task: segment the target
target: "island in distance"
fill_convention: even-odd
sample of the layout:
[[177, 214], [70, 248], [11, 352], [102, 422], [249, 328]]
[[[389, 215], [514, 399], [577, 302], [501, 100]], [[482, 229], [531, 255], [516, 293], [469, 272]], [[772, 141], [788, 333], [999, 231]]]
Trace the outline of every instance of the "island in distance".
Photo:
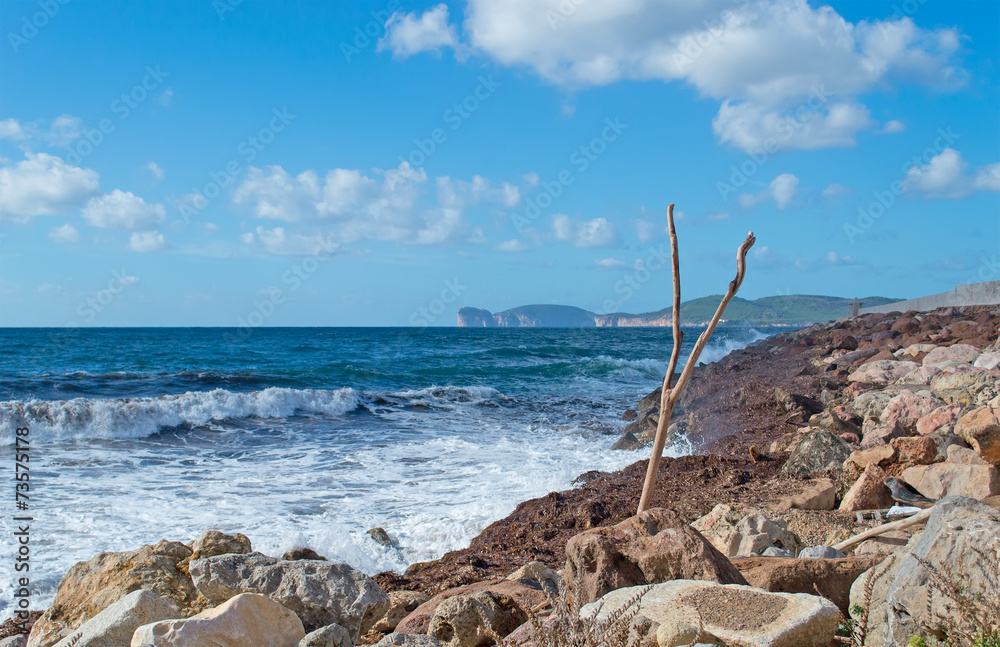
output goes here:
[[[495, 314], [485, 309], [464, 307], [459, 310], [457, 326], [462, 327], [656, 327], [672, 325], [672, 308], [641, 314], [616, 313], [600, 314], [572, 306], [552, 305], [527, 305], [506, 310]], [[833, 320], [848, 315], [850, 299], [837, 297], [806, 295], [781, 295], [750, 300], [734, 297], [725, 311], [725, 320], [743, 322], [754, 325], [778, 325], [797, 326]], [[681, 303], [681, 325], [692, 326], [708, 324], [723, 295], [712, 295]], [[900, 300], [883, 297], [866, 297], [860, 299], [862, 307], [877, 306]]]

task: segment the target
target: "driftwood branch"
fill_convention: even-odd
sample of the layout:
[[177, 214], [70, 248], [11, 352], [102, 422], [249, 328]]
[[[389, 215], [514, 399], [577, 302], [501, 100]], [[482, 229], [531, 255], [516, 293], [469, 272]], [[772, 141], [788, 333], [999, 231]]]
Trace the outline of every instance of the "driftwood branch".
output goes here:
[[927, 508], [911, 517], [872, 528], [848, 539], [833, 546], [836, 550], [844, 551], [870, 538], [878, 536], [891, 531], [903, 529], [916, 524], [923, 522], [928, 518], [933, 510], [933, 508]]
[[650, 508], [651, 501], [673, 408], [690, 378], [699, 357], [722, 316], [726, 307], [741, 286], [745, 273], [745, 256], [756, 240], [751, 231], [737, 251], [737, 272], [707, 328], [699, 337], [676, 384], [671, 388], [671, 382], [679, 355], [683, 336], [680, 327], [680, 282], [678, 248], [673, 216], [673, 203], [668, 208], [668, 223], [671, 243], [674, 301], [672, 314], [674, 342], [670, 363], [662, 387], [660, 413], [652, 451], [638, 508], [638, 514]]

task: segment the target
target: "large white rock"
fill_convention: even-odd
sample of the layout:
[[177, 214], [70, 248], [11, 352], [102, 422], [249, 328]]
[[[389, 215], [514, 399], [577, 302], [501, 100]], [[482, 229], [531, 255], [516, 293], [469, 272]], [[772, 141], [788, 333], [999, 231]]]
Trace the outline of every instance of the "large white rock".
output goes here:
[[862, 382], [883, 385], [890, 384], [919, 367], [918, 363], [910, 361], [876, 360], [864, 364], [848, 376], [848, 382]]
[[[704, 633], [697, 638], [705, 642], [716, 640], [734, 647], [828, 647], [832, 642], [840, 617], [838, 607], [825, 598], [806, 594], [773, 593], [741, 585], [726, 585], [694, 580], [676, 580], [654, 585], [637, 601], [638, 611], [632, 622], [635, 629], [642, 632], [646, 639], [654, 638], [658, 647], [671, 647], [692, 642], [691, 630], [701, 624]], [[600, 622], [625, 605], [646, 587], [630, 587], [612, 591], [598, 601], [584, 606], [580, 616], [591, 617]]]
[[346, 564], [315, 560], [286, 561], [256, 553], [243, 554], [227, 554], [190, 562], [190, 573], [197, 589], [210, 601], [217, 604], [241, 593], [251, 592], [265, 595], [295, 612], [309, 631], [335, 623], [347, 629], [355, 643], [389, 609], [389, 598], [370, 577]]
[[141, 626], [135, 632], [131, 641], [131, 647], [295, 647], [305, 635], [301, 622], [292, 611], [262, 595], [245, 593], [234, 597], [216, 608], [208, 610], [187, 619], [167, 620]]
[[84, 624], [71, 634], [57, 643], [55, 647], [107, 647], [128, 644], [137, 628], [143, 625], [163, 620], [179, 618], [184, 615], [177, 606], [149, 590], [141, 589], [129, 594], [109, 606]]

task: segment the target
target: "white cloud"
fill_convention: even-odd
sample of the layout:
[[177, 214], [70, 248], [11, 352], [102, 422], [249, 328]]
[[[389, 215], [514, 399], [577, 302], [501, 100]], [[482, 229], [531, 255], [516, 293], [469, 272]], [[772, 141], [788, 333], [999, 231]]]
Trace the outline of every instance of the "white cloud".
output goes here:
[[[960, 34], [951, 28], [921, 29], [910, 18], [849, 22], [828, 6], [812, 6], [805, 0], [781, 0], [735, 3], [730, 0], [707, 0], [689, 3], [654, 0], [592, 0], [574, 4], [573, 13], [561, 20], [564, 0], [470, 0], [463, 25], [470, 44], [504, 65], [529, 68], [553, 84], [572, 88], [608, 84], [624, 80], [680, 81], [694, 87], [700, 94], [721, 101], [722, 106], [713, 126], [720, 140], [750, 151], [775, 134], [782, 150], [854, 145], [856, 133], [877, 125], [856, 98], [867, 92], [889, 90], [899, 83], [914, 83], [947, 91], [963, 85], [966, 73], [953, 61], [960, 53]], [[812, 114], [784, 138], [779, 120], [805, 104], [818, 88], [825, 101], [814, 103]]]
[[172, 98], [174, 94], [172, 88], [167, 88], [160, 96], [158, 100], [161, 105], [165, 107], [170, 105]]
[[840, 256], [835, 252], [831, 251], [827, 253], [825, 260], [826, 260], [827, 264], [834, 266], [839, 266], [854, 265], [854, 259], [850, 256]]
[[67, 114], [63, 114], [50, 121], [47, 126], [40, 120], [22, 124], [16, 119], [10, 118], [0, 121], [0, 139], [9, 139], [17, 141], [40, 141], [52, 146], [65, 147], [80, 137], [80, 132], [82, 125], [82, 119]]
[[28, 135], [17, 119], [9, 118], [4, 120], [0, 120], [0, 139], [9, 139], [17, 141], [27, 139]]
[[608, 247], [617, 245], [620, 241], [618, 232], [614, 225], [602, 217], [582, 222], [575, 222], [567, 214], [555, 214], [552, 220], [552, 231], [556, 240], [567, 241], [577, 247]]
[[115, 189], [111, 193], [91, 198], [82, 210], [81, 215], [90, 225], [101, 228], [110, 228], [140, 231], [154, 229], [165, 219], [165, 209], [161, 203], [148, 204], [140, 197], [130, 192]]
[[899, 120], [891, 120], [885, 124], [879, 133], [886, 134], [894, 134], [904, 132], [906, 129], [905, 125]]
[[76, 243], [80, 241], [81, 237], [79, 232], [71, 223], [67, 223], [59, 227], [50, 229], [49, 234], [49, 238], [56, 243]]
[[306, 171], [293, 178], [280, 165], [263, 168], [250, 167], [244, 180], [234, 193], [233, 202], [238, 205], [251, 204], [253, 213], [257, 217], [295, 222], [315, 216], [322, 191], [316, 173], [312, 171]]
[[[338, 250], [340, 245], [332, 234], [322, 234], [318, 233], [305, 235], [288, 232], [282, 227], [276, 227], [269, 230], [259, 226], [256, 229], [257, 239], [263, 248], [269, 253], [279, 255], [307, 255], [332, 253]], [[251, 245], [254, 241], [254, 236], [251, 232], [241, 235], [242, 241]]]
[[750, 208], [769, 200], [773, 200], [779, 209], [784, 209], [790, 205], [799, 192], [799, 179], [792, 173], [783, 173], [775, 178], [766, 189], [756, 194], [743, 193], [739, 195], [737, 199], [740, 205], [746, 208]]
[[151, 161], [146, 164], [144, 168], [148, 170], [152, 175], [155, 181], [159, 182], [163, 180], [165, 176], [163, 169], [156, 163], [153, 161]]
[[967, 173], [969, 165], [959, 152], [950, 148], [946, 148], [925, 166], [913, 166], [907, 172], [902, 182], [903, 192], [920, 194], [928, 198], [960, 199], [977, 191], [1000, 192], [1000, 162], [976, 168], [971, 174]]
[[853, 193], [849, 189], [838, 183], [833, 183], [826, 187], [822, 192], [823, 197], [830, 199], [840, 195], [844, 195]]
[[502, 252], [522, 252], [528, 250], [529, 246], [525, 243], [517, 239], [512, 239], [503, 242], [494, 247], [494, 250]]
[[629, 265], [624, 261], [619, 260], [612, 257], [601, 259], [595, 259], [595, 264], [599, 267], [606, 269], [616, 269], [626, 267]]
[[995, 163], [978, 169], [973, 184], [974, 188], [986, 191], [1000, 192], [1000, 163]]
[[91, 195], [99, 189], [99, 176], [95, 171], [71, 166], [61, 158], [43, 153], [28, 153], [25, 160], [12, 165], [0, 167], [0, 221], [27, 222], [36, 216], [60, 214], [76, 209]]
[[378, 42], [377, 51], [391, 49], [394, 57], [405, 58], [424, 51], [437, 51], [446, 46], [456, 47], [458, 40], [454, 29], [449, 23], [449, 14], [448, 7], [442, 3], [428, 10], [418, 17], [415, 13], [395, 12], [385, 26], [387, 34]]
[[63, 292], [62, 287], [57, 285], [45, 282], [37, 287], [37, 291], [40, 293], [59, 294]]
[[147, 231], [143, 232], [133, 232], [129, 239], [129, 249], [136, 252], [143, 253], [148, 253], [158, 251], [164, 248], [167, 243], [163, 235], [155, 231]]
[[82, 119], [66, 114], [64, 114], [53, 120], [47, 132], [43, 133], [42, 136], [51, 146], [65, 147], [80, 137], [80, 132], [82, 125]]

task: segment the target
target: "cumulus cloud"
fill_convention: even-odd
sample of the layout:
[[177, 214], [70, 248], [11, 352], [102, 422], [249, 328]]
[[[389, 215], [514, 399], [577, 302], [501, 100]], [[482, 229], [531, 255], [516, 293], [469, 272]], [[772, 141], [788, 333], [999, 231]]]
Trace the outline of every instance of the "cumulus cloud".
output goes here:
[[898, 120], [891, 120], [883, 126], [880, 132], [882, 134], [894, 134], [904, 132], [906, 129], [905, 125], [900, 121]]
[[595, 259], [595, 264], [602, 269], [616, 269], [628, 267], [628, 263], [624, 261], [616, 259], [612, 257], [601, 259]]
[[608, 247], [617, 245], [620, 241], [619, 233], [613, 224], [606, 219], [602, 217], [580, 222], [573, 221], [567, 214], [555, 214], [552, 220], [552, 230], [554, 238], [561, 241], [566, 241], [577, 247]]
[[784, 209], [791, 204], [799, 192], [799, 180], [794, 174], [784, 173], [775, 178], [766, 189], [756, 194], [744, 193], [737, 197], [740, 205], [746, 208], [750, 208], [766, 201], [773, 200], [778, 209]]
[[129, 249], [136, 252], [143, 253], [148, 253], [158, 251], [164, 248], [167, 243], [163, 235], [155, 231], [146, 231], [144, 232], [136, 232], [132, 233], [129, 239]]
[[449, 23], [449, 11], [447, 6], [442, 3], [426, 11], [422, 14], [398, 12], [394, 13], [386, 25], [386, 35], [378, 41], [377, 51], [391, 50], [394, 57], [405, 58], [424, 51], [439, 51], [444, 47], [454, 47], [459, 43], [455, 30]]
[[823, 197], [830, 199], [834, 198], [839, 195], [846, 195], [851, 193], [850, 189], [838, 183], [833, 183], [826, 187], [822, 192]]
[[962, 198], [976, 191], [1000, 192], [1000, 162], [976, 168], [972, 174], [967, 173], [969, 165], [959, 152], [951, 148], [947, 148], [934, 157], [924, 166], [912, 166], [907, 172], [902, 182], [902, 188], [904, 192], [921, 195], [928, 198], [937, 198], [954, 199]]
[[[966, 74], [959, 64], [961, 34], [950, 28], [920, 29], [909, 17], [851, 23], [829, 6], [813, 6], [805, 0], [775, 0], [741, 3], [719, 0], [692, 3], [651, 0], [593, 0], [572, 4], [572, 15], [565, 16], [567, 3], [562, 0], [469, 0], [463, 29], [470, 45], [504, 65], [529, 68], [550, 83], [569, 88], [605, 85], [624, 80], [654, 80], [684, 83], [722, 104], [712, 126], [720, 141], [751, 151], [774, 137], [782, 149], [808, 149], [854, 145], [857, 132], [877, 126], [857, 97], [872, 91], [884, 91], [904, 82], [942, 90], [951, 90], [964, 85]], [[434, 40], [436, 48], [450, 44], [450, 34]], [[439, 32], [447, 21], [436, 21]]]
[[159, 182], [164, 179], [165, 175], [164, 171], [158, 164], [153, 161], [151, 161], [146, 164], [144, 168], [150, 172], [155, 181]]
[[49, 233], [49, 237], [53, 242], [60, 243], [76, 243], [81, 240], [81, 236], [78, 230], [70, 223], [66, 223], [60, 227], [50, 229]]
[[65, 147], [80, 137], [80, 131], [82, 127], [82, 119], [71, 115], [63, 114], [48, 122], [38, 120], [22, 124], [16, 119], [10, 118], [0, 121], [0, 139], [8, 139], [16, 141], [33, 141], [42, 142], [52, 146]]
[[503, 242], [494, 247], [496, 251], [513, 253], [526, 251], [530, 248], [527, 244], [517, 239], [513, 239]]
[[144, 231], [156, 228], [165, 218], [165, 209], [161, 203], [148, 204], [140, 197], [130, 192], [115, 189], [111, 193], [91, 198], [83, 208], [81, 214], [85, 221], [94, 227]]
[[9, 118], [4, 120], [0, 120], [0, 139], [8, 139], [18, 141], [23, 140], [27, 138], [27, 134], [17, 119]]
[[79, 208], [99, 187], [99, 176], [95, 171], [71, 166], [61, 158], [43, 153], [28, 153], [25, 160], [0, 168], [0, 221], [27, 222], [36, 216], [61, 214]]
[[[311, 234], [300, 234], [286, 231], [284, 227], [277, 227], [270, 229], [258, 226], [256, 230], [256, 242], [269, 253], [279, 255], [301, 255], [328, 254], [337, 251], [340, 245], [332, 234], [315, 233]], [[255, 240], [253, 233], [245, 233], [240, 237], [246, 244], [253, 244]]]

